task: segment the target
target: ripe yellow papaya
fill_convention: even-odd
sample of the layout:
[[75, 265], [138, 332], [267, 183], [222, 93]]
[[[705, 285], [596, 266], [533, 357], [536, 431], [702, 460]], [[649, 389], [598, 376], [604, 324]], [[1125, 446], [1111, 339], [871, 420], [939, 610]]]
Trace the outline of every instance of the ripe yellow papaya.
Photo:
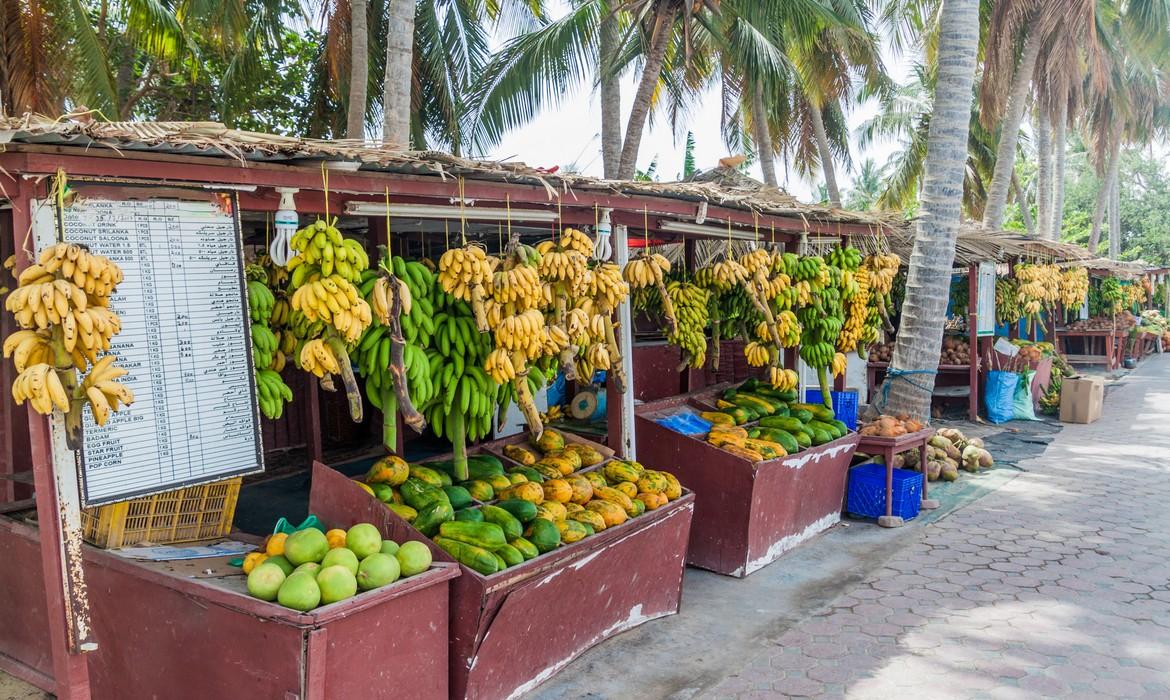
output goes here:
[[554, 501], [558, 503], [566, 503], [573, 499], [573, 488], [568, 482], [562, 479], [552, 479], [542, 483], [545, 501]]
[[593, 485], [586, 476], [578, 475], [571, 475], [565, 479], [571, 488], [572, 492], [571, 503], [583, 505], [588, 502], [593, 497]]
[[631, 463], [620, 460], [613, 460], [602, 467], [602, 472], [608, 482], [615, 484], [623, 482], [636, 483], [639, 477], [639, 473]]
[[586, 504], [586, 509], [597, 513], [602, 517], [605, 527], [612, 527], [624, 523], [628, 518], [627, 512], [618, 504], [607, 500], [595, 499]]

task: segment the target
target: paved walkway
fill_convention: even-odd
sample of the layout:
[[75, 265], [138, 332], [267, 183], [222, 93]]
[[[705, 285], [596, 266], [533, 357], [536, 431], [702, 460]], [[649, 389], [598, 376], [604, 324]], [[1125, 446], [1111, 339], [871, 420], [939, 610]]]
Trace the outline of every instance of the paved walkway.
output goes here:
[[924, 697], [929, 698], [1170, 698], [1170, 355], [1149, 359], [1106, 397], [1106, 416], [1090, 426], [1068, 426], [1043, 456], [1021, 465], [1029, 471], [975, 503], [913, 533], [916, 540], [819, 613], [788, 630], [736, 673], [702, 693], [709, 698], [839, 697], [854, 698]]

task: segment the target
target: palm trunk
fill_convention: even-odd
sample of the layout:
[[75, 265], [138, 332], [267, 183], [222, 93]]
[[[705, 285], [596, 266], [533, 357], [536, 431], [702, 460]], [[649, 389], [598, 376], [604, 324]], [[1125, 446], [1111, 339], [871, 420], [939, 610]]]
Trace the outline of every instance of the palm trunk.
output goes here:
[[367, 18], [367, 0], [350, 0], [351, 25], [350, 38], [351, 43], [350, 70], [350, 79], [347, 109], [347, 124], [346, 139], [361, 139], [364, 135], [364, 119], [366, 110], [369, 63]]
[[1102, 225], [1106, 208], [1111, 191], [1112, 181], [1112, 175], [1115, 171], [1115, 167], [1119, 158], [1119, 144], [1115, 141], [1110, 147], [1108, 163], [1102, 175], [1096, 198], [1093, 221], [1088, 246], [1088, 250], [1091, 254], [1096, 255], [1099, 247]]
[[1115, 260], [1120, 258], [1120, 248], [1121, 242], [1119, 182], [1118, 172], [1120, 158], [1116, 158], [1114, 162], [1110, 180], [1109, 223], [1109, 258]]
[[996, 230], [1001, 228], [1004, 216], [1011, 175], [1013, 171], [1020, 127], [1024, 118], [1026, 104], [1037, 58], [1042, 44], [1040, 31], [1032, 31], [1025, 42], [1024, 50], [1016, 70], [1000, 131], [992, 182], [988, 192], [983, 221], [984, 228]]
[[809, 102], [809, 110], [814, 129], [818, 151], [830, 204], [835, 208], [841, 208], [841, 198], [835, 176], [833, 161], [825, 128], [821, 108]]
[[928, 418], [942, 336], [961, 210], [968, 141], [973, 82], [979, 33], [978, 0], [946, 0], [941, 9], [937, 84], [929, 133], [927, 157], [921, 199], [921, 211], [911, 256], [900, 328], [891, 364], [891, 374], [897, 369], [905, 373], [887, 380], [874, 404], [880, 412], [892, 414], [904, 413]]
[[775, 151], [766, 117], [767, 114], [763, 97], [763, 87], [757, 83], [754, 88], [752, 94], [752, 138], [755, 143], [762, 170], [765, 183], [774, 187], [778, 186], [774, 156]]
[[[610, 15], [601, 23], [599, 39], [599, 81], [601, 108], [601, 127], [603, 170], [605, 178], [613, 179], [618, 177], [622, 151], [620, 84], [619, 78], [610, 72], [617, 49], [618, 29], [615, 16]], [[602, 11], [608, 12], [609, 8], [604, 7]]]
[[1037, 161], [1038, 165], [1037, 180], [1037, 236], [1042, 239], [1051, 239], [1052, 205], [1052, 152], [1051, 123], [1046, 113], [1041, 110], [1037, 110]]
[[1067, 96], [1061, 101], [1057, 123], [1054, 126], [1054, 141], [1053, 145], [1054, 155], [1053, 190], [1053, 214], [1050, 235], [1053, 240], [1060, 240], [1062, 236], [1064, 205], [1066, 157], [1066, 142], [1068, 113]]
[[1013, 172], [1012, 183], [1013, 196], [1020, 209], [1021, 218], [1028, 236], [1034, 236], [1036, 233], [1035, 225], [1031, 213], [1030, 206], [1024, 192], [1020, 185], [1018, 175]]
[[414, 33], [414, 22], [415, 2], [411, 0], [388, 0], [386, 46], [386, 61], [383, 88], [383, 109], [384, 113], [383, 140], [388, 143], [408, 148], [410, 142], [411, 98]]
[[651, 43], [633, 100], [620, 160], [618, 179], [631, 180], [635, 173], [642, 134], [647, 120], [654, 91], [657, 86], [664, 63], [665, 56], [671, 37], [671, 28], [675, 18], [675, 11], [669, 2], [660, 1], [655, 18], [651, 39]]

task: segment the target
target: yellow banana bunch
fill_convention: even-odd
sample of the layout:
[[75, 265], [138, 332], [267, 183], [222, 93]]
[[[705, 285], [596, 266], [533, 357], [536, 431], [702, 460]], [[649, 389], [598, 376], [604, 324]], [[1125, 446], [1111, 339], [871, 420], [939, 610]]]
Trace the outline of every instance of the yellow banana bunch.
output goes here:
[[548, 281], [574, 282], [580, 279], [583, 275], [588, 262], [588, 257], [575, 249], [558, 250], [555, 246], [544, 244], [551, 244], [550, 240], [546, 241], [536, 247], [542, 256], [540, 261], [539, 268], [540, 275]]
[[615, 309], [630, 296], [630, 285], [623, 279], [621, 270], [615, 263], [603, 262], [593, 269], [587, 277], [587, 284], [584, 293], [609, 309]]
[[331, 325], [350, 343], [356, 342], [372, 321], [372, 312], [369, 304], [361, 298], [356, 287], [349, 281], [337, 275], [332, 275], [325, 278], [308, 282], [296, 290], [291, 299], [292, 308], [302, 313], [309, 322], [320, 320]]
[[587, 259], [593, 257], [593, 240], [584, 232], [574, 228], [567, 228], [563, 231], [560, 243], [560, 247], [567, 250], [572, 250], [578, 252]]
[[609, 349], [605, 343], [598, 342], [590, 345], [586, 352], [586, 360], [595, 370], [609, 370], [611, 367], [611, 359]]
[[79, 288], [89, 295], [100, 297], [108, 297], [113, 288], [123, 280], [123, 274], [120, 268], [106, 257], [92, 254], [75, 244], [58, 243], [45, 249], [38, 260], [38, 264], [31, 265], [22, 272], [18, 278], [18, 282], [22, 287], [34, 281], [45, 281], [47, 276], [55, 275]]
[[1066, 270], [1061, 274], [1060, 287], [1060, 298], [1063, 305], [1069, 309], [1078, 308], [1082, 306], [1086, 298], [1089, 288], [1089, 278], [1087, 268], [1071, 268]]
[[796, 347], [799, 344], [802, 327], [794, 312], [790, 310], [783, 310], [776, 315], [776, 325], [782, 342], [782, 346], [786, 348]]
[[516, 265], [508, 269], [498, 270], [493, 274], [491, 293], [491, 299], [500, 304], [515, 304], [519, 307], [527, 309], [539, 308], [543, 305], [544, 295], [539, 272], [537, 267], [525, 265]]
[[454, 248], [447, 251], [441, 256], [438, 266], [438, 280], [443, 291], [457, 298], [467, 302], [473, 301], [473, 292], [478, 290], [478, 295], [486, 296], [484, 290], [492, 281], [493, 265], [483, 248], [476, 245], [470, 244], [462, 248]]
[[797, 302], [799, 306], [810, 306], [812, 302], [813, 286], [808, 280], [802, 280], [795, 283], [794, 287], [796, 291]]
[[[837, 350], [847, 353], [856, 350], [867, 336], [867, 322], [871, 319], [870, 310], [869, 269], [863, 266], [853, 274], [852, 284], [856, 287], [854, 293], [848, 297], [845, 305], [846, 315], [842, 330], [837, 340]], [[876, 324], [873, 329], [873, 337], [876, 341]]]
[[543, 315], [540, 311], [533, 309], [504, 318], [495, 330], [496, 348], [502, 348], [508, 351], [521, 353], [530, 360], [538, 358], [543, 354], [546, 338], [546, 328]]
[[496, 383], [502, 385], [510, 381], [516, 377], [517, 371], [513, 364], [509, 351], [503, 348], [496, 348], [488, 354], [485, 360], [484, 368], [490, 378]]
[[762, 343], [754, 341], [749, 341], [745, 347], [745, 355], [750, 366], [757, 367], [767, 366], [771, 360], [771, 355], [767, 346]]
[[732, 259], [726, 259], [715, 264], [713, 272], [718, 283], [728, 289], [736, 285], [745, 283], [751, 276], [743, 265]]
[[322, 339], [318, 338], [307, 341], [302, 348], [299, 359], [301, 368], [320, 378], [333, 374], [340, 374], [341, 370], [338, 359], [326, 343]]
[[835, 377], [843, 376], [847, 370], [848, 360], [847, 356], [841, 352], [836, 352], [833, 357], [830, 366], [832, 374]]
[[111, 413], [119, 410], [123, 406], [128, 406], [134, 402], [134, 394], [129, 388], [114, 380], [127, 374], [126, 370], [118, 367], [114, 364], [115, 358], [111, 355], [106, 355], [95, 365], [83, 381], [81, 387], [85, 392], [95, 421], [99, 426], [105, 424]]
[[783, 368], [771, 367], [769, 373], [769, 380], [773, 388], [779, 391], [791, 391], [797, 388], [799, 381], [799, 376], [794, 370]]
[[649, 254], [644, 251], [642, 255], [628, 262], [624, 272], [624, 278], [631, 288], [641, 288], [659, 285], [663, 284], [663, 276], [670, 271], [671, 267], [669, 260], [660, 254]]
[[544, 340], [543, 354], [549, 356], [555, 356], [570, 346], [570, 339], [566, 331], [558, 325], [551, 325], [545, 327], [543, 334]]
[[408, 285], [397, 279], [393, 284], [389, 277], [380, 275], [373, 285], [370, 305], [373, 316], [377, 318], [380, 324], [388, 327], [391, 323], [391, 310], [396, 300], [400, 304], [400, 314], [409, 316], [412, 308], [412, 298]]
[[70, 408], [70, 400], [57, 372], [51, 364], [39, 363], [30, 366], [20, 372], [13, 384], [12, 395], [17, 405], [22, 405], [27, 400], [32, 408], [42, 415], [50, 414], [55, 408], [67, 413]]
[[868, 257], [865, 262], [870, 272], [870, 288], [879, 295], [886, 295], [890, 293], [895, 278], [901, 265], [901, 260], [897, 255], [889, 254], [876, 254]]
[[44, 330], [19, 330], [9, 335], [5, 340], [3, 346], [3, 355], [5, 359], [12, 357], [17, 373], [23, 372], [29, 366], [39, 364], [51, 364], [54, 360], [50, 331]]
[[772, 268], [773, 259], [771, 254], [766, 249], [758, 248], [748, 252], [741, 256], [739, 262], [747, 272], [749, 276], [754, 275], [757, 270], [760, 269], [770, 272]]
[[768, 287], [766, 291], [767, 296], [771, 299], [775, 299], [785, 294], [791, 285], [791, 279], [787, 274], [779, 273], [768, 279]]

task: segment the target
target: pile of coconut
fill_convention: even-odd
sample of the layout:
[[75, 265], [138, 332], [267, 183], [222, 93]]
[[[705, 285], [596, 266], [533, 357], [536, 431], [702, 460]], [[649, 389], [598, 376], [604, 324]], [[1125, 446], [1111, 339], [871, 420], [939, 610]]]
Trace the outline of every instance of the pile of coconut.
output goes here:
[[[990, 452], [985, 449], [981, 438], [966, 438], [960, 430], [952, 428], [942, 428], [931, 437], [926, 448], [926, 475], [929, 482], [941, 479], [945, 481], [957, 480], [960, 469], [973, 473], [993, 466], [994, 460]], [[894, 466], [921, 472], [919, 452], [915, 450], [894, 456]]]

